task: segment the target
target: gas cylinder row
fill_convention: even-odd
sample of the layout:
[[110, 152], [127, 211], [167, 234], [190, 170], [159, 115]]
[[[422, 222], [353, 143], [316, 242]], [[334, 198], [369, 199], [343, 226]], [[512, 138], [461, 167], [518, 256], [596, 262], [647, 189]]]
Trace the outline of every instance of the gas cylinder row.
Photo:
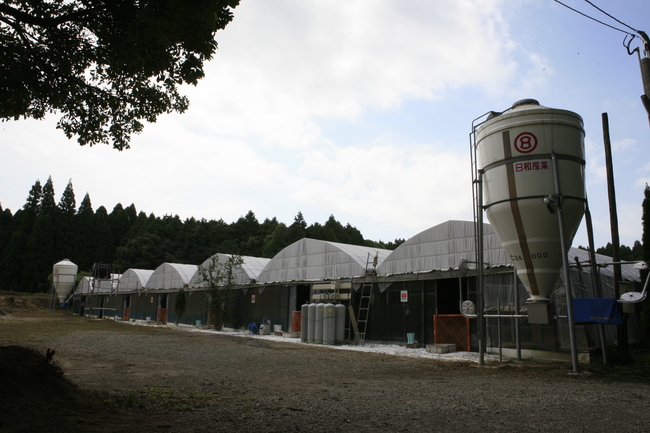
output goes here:
[[339, 344], [343, 342], [345, 337], [345, 320], [346, 308], [343, 304], [321, 303], [310, 303], [301, 306], [301, 341], [304, 342], [320, 344]]

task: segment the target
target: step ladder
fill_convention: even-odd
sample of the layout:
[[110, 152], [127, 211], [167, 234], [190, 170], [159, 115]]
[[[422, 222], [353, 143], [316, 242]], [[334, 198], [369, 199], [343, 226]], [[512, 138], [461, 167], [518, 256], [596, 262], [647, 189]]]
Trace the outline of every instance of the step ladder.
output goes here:
[[363, 346], [365, 343], [371, 300], [372, 289], [376, 274], [376, 269], [378, 258], [378, 254], [377, 252], [371, 263], [370, 254], [368, 254], [367, 261], [360, 290], [360, 301], [357, 316], [357, 323], [356, 344]]

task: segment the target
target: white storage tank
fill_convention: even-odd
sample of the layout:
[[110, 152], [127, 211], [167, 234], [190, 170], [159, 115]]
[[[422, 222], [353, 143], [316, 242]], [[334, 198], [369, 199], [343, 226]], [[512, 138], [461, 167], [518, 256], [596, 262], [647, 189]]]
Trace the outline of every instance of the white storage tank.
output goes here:
[[335, 344], [336, 328], [336, 320], [335, 305], [331, 303], [324, 304], [323, 321], [323, 344]]
[[516, 103], [509, 109], [490, 118], [478, 128], [476, 138], [478, 169], [483, 171], [483, 202], [487, 218], [494, 229], [530, 296], [529, 302], [546, 302], [557, 279], [562, 265], [562, 252], [557, 215], [552, 214], [543, 199], [556, 193], [551, 155], [555, 154], [558, 168], [562, 198], [561, 203], [564, 214], [566, 241], [569, 246], [583, 217], [586, 197], [584, 175], [585, 162], [583, 121], [579, 115], [571, 111], [542, 107], [536, 100], [526, 99]]
[[308, 322], [309, 304], [303, 304], [301, 307], [301, 329], [300, 334], [301, 342], [305, 343], [308, 342]]
[[315, 322], [315, 328], [314, 343], [318, 344], [322, 344], [323, 340], [323, 323], [324, 309], [325, 303], [319, 303], [316, 305]]
[[308, 307], [308, 342], [313, 343], [315, 339], [316, 321], [316, 317], [317, 303], [311, 303]]
[[345, 327], [346, 309], [345, 305], [339, 303], [335, 305], [336, 326], [336, 330], [335, 343], [340, 344], [344, 342], [345, 338]]
[[60, 303], [65, 302], [75, 286], [78, 266], [66, 258], [61, 261], [53, 265], [53, 285], [58, 299]]

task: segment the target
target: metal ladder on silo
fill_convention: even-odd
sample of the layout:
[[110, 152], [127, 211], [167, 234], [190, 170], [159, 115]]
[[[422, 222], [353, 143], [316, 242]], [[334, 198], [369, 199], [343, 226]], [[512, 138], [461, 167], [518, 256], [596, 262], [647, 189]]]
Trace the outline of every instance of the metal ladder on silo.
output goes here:
[[[378, 256], [376, 254], [371, 264], [370, 257], [370, 253], [368, 256], [360, 292], [360, 301], [357, 316], [357, 325], [358, 331], [356, 337], [356, 345], [364, 345], [365, 341], [371, 300], [372, 287], [375, 279]], [[369, 267], [372, 263], [372, 268]]]

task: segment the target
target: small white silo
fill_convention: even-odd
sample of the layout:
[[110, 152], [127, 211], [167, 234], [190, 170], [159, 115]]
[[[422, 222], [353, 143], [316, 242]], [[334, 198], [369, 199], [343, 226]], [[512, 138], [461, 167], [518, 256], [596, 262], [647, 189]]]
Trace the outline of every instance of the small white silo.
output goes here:
[[61, 261], [53, 265], [53, 286], [58, 299], [60, 303], [64, 302], [75, 287], [78, 266], [66, 258]]

